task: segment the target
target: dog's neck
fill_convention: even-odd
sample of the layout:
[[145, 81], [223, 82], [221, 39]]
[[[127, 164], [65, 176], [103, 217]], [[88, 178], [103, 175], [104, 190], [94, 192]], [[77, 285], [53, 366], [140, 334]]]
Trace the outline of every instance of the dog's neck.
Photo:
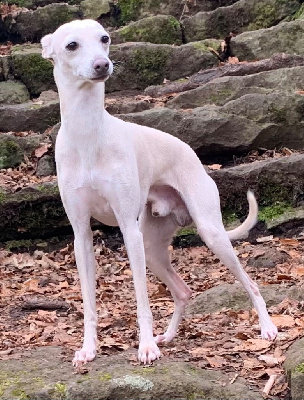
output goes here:
[[96, 132], [95, 125], [101, 126], [105, 112], [104, 105], [104, 98], [105, 86], [103, 82], [78, 81], [75, 82], [75, 78], [70, 79], [61, 74], [59, 76], [55, 73], [55, 79], [58, 89], [60, 101], [61, 124], [65, 127], [67, 131], [73, 134], [77, 133], [81, 134], [85, 133]]

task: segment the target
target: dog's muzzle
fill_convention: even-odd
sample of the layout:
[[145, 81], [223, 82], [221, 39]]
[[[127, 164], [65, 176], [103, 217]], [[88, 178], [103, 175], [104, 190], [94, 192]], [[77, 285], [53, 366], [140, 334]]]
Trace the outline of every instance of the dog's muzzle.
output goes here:
[[93, 64], [94, 73], [93, 80], [104, 80], [108, 78], [111, 73], [111, 68], [110, 61], [104, 58], [99, 58], [95, 60]]

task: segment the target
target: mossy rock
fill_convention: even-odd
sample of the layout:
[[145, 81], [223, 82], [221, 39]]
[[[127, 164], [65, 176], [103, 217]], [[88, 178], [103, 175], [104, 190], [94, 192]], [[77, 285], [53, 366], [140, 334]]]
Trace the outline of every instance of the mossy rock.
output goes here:
[[144, 89], [148, 86], [163, 83], [164, 78], [171, 80], [183, 78], [197, 72], [202, 69], [212, 67], [216, 61], [215, 58], [206, 47], [199, 49], [189, 44], [178, 46], [162, 44], [142, 43], [123, 43], [112, 46], [110, 50], [110, 58], [119, 64], [115, 69], [115, 72], [106, 83], [106, 92], [112, 92], [118, 90], [123, 90]]
[[288, 377], [289, 385], [291, 390], [290, 397], [294, 400], [302, 400], [304, 391], [304, 338], [300, 338], [291, 345], [288, 350], [286, 356], [286, 360], [284, 363], [284, 368]]
[[236, 31], [239, 33], [273, 26], [282, 21], [284, 18], [291, 17], [299, 10], [300, 4], [298, 0], [241, 0], [228, 7], [221, 7], [211, 12], [201, 12], [184, 20], [184, 28], [185, 36], [187, 41], [201, 40], [209, 37], [222, 38], [226, 37], [231, 31]]
[[0, 82], [0, 104], [19, 104], [28, 101], [30, 97], [29, 93], [26, 87], [22, 82], [14, 81], [2, 81], [4, 82]]
[[294, 16], [294, 19], [304, 19], [304, 4], [302, 4], [300, 8]]
[[109, 1], [107, 0], [85, 0], [80, 3], [80, 9], [83, 13], [84, 18], [98, 19], [101, 15], [106, 14], [110, 12], [110, 8]]
[[22, 162], [23, 158], [23, 153], [19, 144], [14, 140], [8, 137], [9, 138], [0, 138], [0, 169], [12, 167], [16, 166]]
[[38, 96], [43, 91], [56, 88], [53, 76], [53, 66], [50, 61], [42, 58], [41, 53], [41, 48], [35, 45], [24, 45], [22, 46], [16, 46], [13, 51], [11, 56], [12, 62], [12, 68], [14, 75], [18, 78], [25, 84], [32, 96]]
[[13, 18], [12, 15], [8, 15], [4, 20], [8, 37], [12, 42], [20, 41], [24, 42], [28, 41], [37, 42], [45, 35], [53, 32], [62, 24], [81, 17], [81, 13], [78, 6], [73, 6], [66, 4], [54, 3], [33, 11], [32, 10], [21, 12]]
[[182, 44], [182, 33], [181, 26], [177, 19], [171, 16], [159, 15], [160, 16], [155, 16], [144, 18], [136, 22], [130, 24], [112, 33], [112, 43], [133, 42], [147, 42], [159, 44], [174, 44], [178, 45]]

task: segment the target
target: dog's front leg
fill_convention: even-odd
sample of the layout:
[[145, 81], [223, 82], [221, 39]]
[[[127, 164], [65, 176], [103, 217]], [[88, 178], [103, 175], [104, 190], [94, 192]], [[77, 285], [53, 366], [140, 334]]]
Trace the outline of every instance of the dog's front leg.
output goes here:
[[143, 238], [138, 226], [136, 219], [135, 218], [133, 223], [124, 224], [120, 224], [128, 254], [132, 271], [136, 297], [137, 305], [137, 314], [140, 333], [140, 338], [138, 356], [139, 361], [145, 364], [150, 363], [161, 356], [160, 352], [153, 338], [153, 320], [148, 297], [146, 279], [146, 269], [144, 249]]
[[96, 347], [97, 335], [96, 331], [97, 327], [96, 302], [95, 261], [93, 246], [93, 238], [91, 229], [89, 223], [87, 222], [84, 224], [77, 223], [73, 225], [75, 237], [74, 245], [75, 255], [81, 286], [83, 300], [84, 316], [84, 336], [82, 349], [76, 352], [73, 361], [75, 367], [93, 360], [96, 355]]

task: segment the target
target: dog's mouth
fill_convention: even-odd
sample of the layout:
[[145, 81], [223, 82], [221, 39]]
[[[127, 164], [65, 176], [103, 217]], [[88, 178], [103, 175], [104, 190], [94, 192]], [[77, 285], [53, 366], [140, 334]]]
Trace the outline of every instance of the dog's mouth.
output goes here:
[[103, 74], [96, 76], [92, 77], [88, 80], [95, 82], [104, 82], [109, 78], [111, 74], [109, 73], [105, 73], [107, 74]]

